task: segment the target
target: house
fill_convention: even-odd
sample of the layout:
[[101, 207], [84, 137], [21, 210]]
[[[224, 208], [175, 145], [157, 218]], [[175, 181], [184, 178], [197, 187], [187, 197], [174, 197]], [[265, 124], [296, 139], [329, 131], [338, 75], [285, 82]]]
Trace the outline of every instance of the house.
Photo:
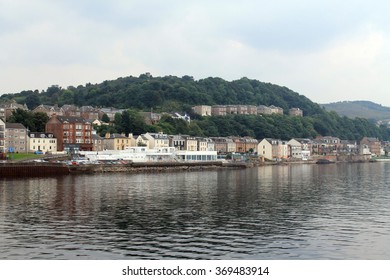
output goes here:
[[140, 112], [140, 115], [143, 116], [145, 123], [151, 125], [155, 124], [161, 120], [162, 114], [151, 112]]
[[105, 150], [104, 140], [105, 138], [95, 133], [93, 133], [92, 136], [93, 147], [92, 150], [95, 151], [101, 151]]
[[57, 151], [57, 140], [52, 133], [36, 132], [29, 132], [28, 135], [28, 152], [33, 153], [38, 151], [44, 153], [44, 154], [49, 153], [56, 153]]
[[112, 107], [108, 108], [101, 108], [98, 113], [99, 120], [100, 118], [101, 120], [104, 114], [105, 114], [109, 117], [110, 121], [114, 121], [115, 117], [115, 114], [120, 114], [125, 110], [121, 109], [117, 109]]
[[257, 108], [257, 114], [262, 115], [267, 115], [272, 114], [272, 112], [271, 108], [263, 105], [259, 105]]
[[82, 106], [80, 109], [81, 118], [82, 116], [85, 119], [99, 119], [99, 109], [95, 108], [91, 106]]
[[27, 129], [22, 124], [18, 123], [5, 123], [5, 150], [9, 152], [26, 153], [27, 151]]
[[284, 113], [282, 108], [272, 105], [269, 107], [271, 109], [271, 113], [274, 114], [282, 114]]
[[236, 151], [236, 145], [234, 141], [230, 138], [224, 137], [211, 137], [212, 140], [215, 144], [215, 151], [216, 151], [220, 154], [232, 153]]
[[238, 110], [236, 105], [227, 105], [226, 108], [226, 114], [238, 114]]
[[66, 105], [66, 104], [62, 106], [61, 109], [63, 113], [63, 116], [74, 117], [81, 117], [81, 113], [80, 109], [76, 106], [74, 105]]
[[185, 139], [181, 136], [183, 135], [170, 135], [169, 138], [169, 145], [170, 147], [174, 147], [177, 150], [185, 150]]
[[212, 115], [215, 116], [225, 116], [227, 113], [227, 109], [225, 105], [214, 105], [214, 107], [213, 105], [211, 109], [212, 111]]
[[265, 158], [265, 159], [278, 161], [280, 160], [287, 159], [289, 156], [289, 150], [287, 142], [278, 139], [264, 138], [258, 145], [258, 155]]
[[28, 111], [28, 107], [25, 105], [27, 104], [23, 105], [17, 103], [13, 100], [11, 101], [0, 105], [0, 117], [5, 123], [13, 113], [15, 111], [18, 109], [22, 109], [23, 110]]
[[63, 110], [56, 105], [54, 106], [49, 105], [45, 105], [41, 104], [34, 109], [33, 110], [34, 113], [39, 112], [45, 113], [49, 117], [53, 116], [55, 114], [60, 116], [65, 114], [64, 113]]
[[290, 148], [290, 156], [293, 158], [301, 159], [303, 160], [307, 160], [311, 157], [312, 153], [312, 140], [305, 138], [294, 138], [289, 141], [288, 144]]
[[360, 145], [362, 146], [366, 145], [369, 150], [371, 154], [377, 156], [381, 156], [382, 152], [382, 148], [381, 143], [378, 138], [366, 137], [365, 137], [360, 141]]
[[[5, 125], [4, 121], [0, 118], [0, 154], [2, 154], [6, 152], [5, 141]], [[0, 157], [1, 159], [1, 155]]]
[[184, 143], [186, 152], [187, 151], [197, 151], [198, 149], [198, 141], [196, 137], [191, 136], [187, 135], [184, 135], [182, 136], [185, 141]]
[[208, 151], [208, 142], [207, 138], [200, 137], [196, 137], [197, 143], [197, 151]]
[[145, 134], [142, 135], [149, 140], [149, 148], [152, 149], [158, 148], [169, 147], [169, 139], [167, 134], [159, 133], [149, 133], [149, 132]]
[[110, 133], [106, 133], [105, 137], [103, 140], [103, 146], [104, 150], [125, 150], [129, 148], [134, 146], [135, 142], [133, 138], [133, 135], [131, 134], [130, 133], [128, 137], [124, 135], [126, 134]]
[[212, 108], [211, 106], [203, 105], [198, 105], [200, 106], [196, 106], [192, 107], [192, 109], [194, 112], [195, 113], [202, 116], [211, 116], [212, 114]]
[[315, 144], [316, 145], [312, 147], [317, 149], [316, 153], [324, 155], [328, 154], [337, 153], [341, 146], [341, 141], [339, 138], [330, 136], [325, 136], [323, 137], [317, 137], [314, 142]]
[[294, 116], [298, 116], [303, 117], [303, 111], [299, 108], [293, 108], [289, 109], [289, 115]]
[[302, 159], [302, 144], [298, 141], [294, 139], [289, 140], [287, 143], [289, 147], [289, 156], [294, 159]]
[[176, 112], [169, 115], [174, 119], [180, 119], [185, 121], [189, 123], [190, 123], [191, 119], [189, 115], [188, 116], [186, 112], [184, 115], [182, 115], [179, 113]]
[[250, 115], [257, 115], [258, 111], [257, 113], [257, 107], [253, 105], [248, 105], [247, 108], [247, 113]]
[[138, 136], [134, 136], [135, 140], [136, 146], [142, 146], [148, 148], [146, 149], [150, 149], [151, 143], [150, 145], [150, 141], [147, 137], [146, 138], [144, 134], [142, 134]]
[[242, 115], [247, 115], [248, 113], [248, 106], [246, 105], [239, 105], [235, 106], [237, 107], [237, 114]]
[[81, 150], [88, 151], [92, 151], [93, 146], [92, 139], [92, 127], [91, 123], [80, 117], [76, 117], [62, 116], [53, 115], [49, 120], [46, 125], [45, 130], [48, 133], [52, 133], [57, 140], [57, 150], [59, 151], [76, 152]]

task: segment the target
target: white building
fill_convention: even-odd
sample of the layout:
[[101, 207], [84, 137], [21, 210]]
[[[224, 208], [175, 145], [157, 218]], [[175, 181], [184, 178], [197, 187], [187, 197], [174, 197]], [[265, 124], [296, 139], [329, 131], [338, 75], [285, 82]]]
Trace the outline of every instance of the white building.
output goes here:
[[29, 132], [28, 135], [28, 152], [34, 152], [39, 151], [43, 153], [56, 153], [57, 151], [57, 140], [52, 133], [33, 132]]

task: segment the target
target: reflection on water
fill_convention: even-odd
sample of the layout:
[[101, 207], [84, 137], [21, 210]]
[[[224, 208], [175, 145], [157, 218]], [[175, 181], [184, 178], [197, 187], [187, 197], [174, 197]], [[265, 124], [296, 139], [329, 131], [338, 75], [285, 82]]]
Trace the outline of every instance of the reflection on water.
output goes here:
[[27, 180], [0, 179], [0, 258], [7, 259], [223, 259], [390, 259], [390, 211], [388, 207], [390, 201], [389, 176], [390, 164], [384, 163], [369, 164], [303, 165], [261, 167], [243, 170], [223, 170], [215, 171], [160, 174], [112, 174], [69, 176], [54, 178], [34, 178]]

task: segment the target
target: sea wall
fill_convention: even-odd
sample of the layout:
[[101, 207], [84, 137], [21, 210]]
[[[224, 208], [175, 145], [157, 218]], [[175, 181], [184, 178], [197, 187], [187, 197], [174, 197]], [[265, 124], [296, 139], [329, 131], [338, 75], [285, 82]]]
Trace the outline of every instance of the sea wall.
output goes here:
[[62, 164], [54, 163], [45, 163], [29, 162], [27, 163], [0, 163], [0, 178], [7, 177], [41, 177], [54, 176], [67, 175], [70, 173], [69, 169], [66, 165]]
[[140, 163], [118, 164], [103, 164], [81, 165], [75, 165], [69, 166], [70, 174], [91, 173], [121, 172], [134, 173], [161, 172], [180, 171], [190, 171], [209, 170], [221, 168], [245, 168], [249, 165], [245, 163], [224, 163], [219, 161], [211, 162], [150, 162]]

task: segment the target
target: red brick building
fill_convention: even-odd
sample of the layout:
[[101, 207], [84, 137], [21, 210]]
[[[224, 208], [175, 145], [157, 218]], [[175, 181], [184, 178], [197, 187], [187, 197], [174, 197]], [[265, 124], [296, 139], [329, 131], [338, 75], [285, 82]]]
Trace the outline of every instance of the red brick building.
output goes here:
[[52, 133], [57, 139], [57, 147], [58, 151], [76, 151], [80, 150], [87, 151], [92, 151], [93, 146], [92, 135], [92, 125], [87, 121], [83, 118], [79, 117], [61, 116], [53, 115], [47, 123], [45, 129], [47, 133]]

